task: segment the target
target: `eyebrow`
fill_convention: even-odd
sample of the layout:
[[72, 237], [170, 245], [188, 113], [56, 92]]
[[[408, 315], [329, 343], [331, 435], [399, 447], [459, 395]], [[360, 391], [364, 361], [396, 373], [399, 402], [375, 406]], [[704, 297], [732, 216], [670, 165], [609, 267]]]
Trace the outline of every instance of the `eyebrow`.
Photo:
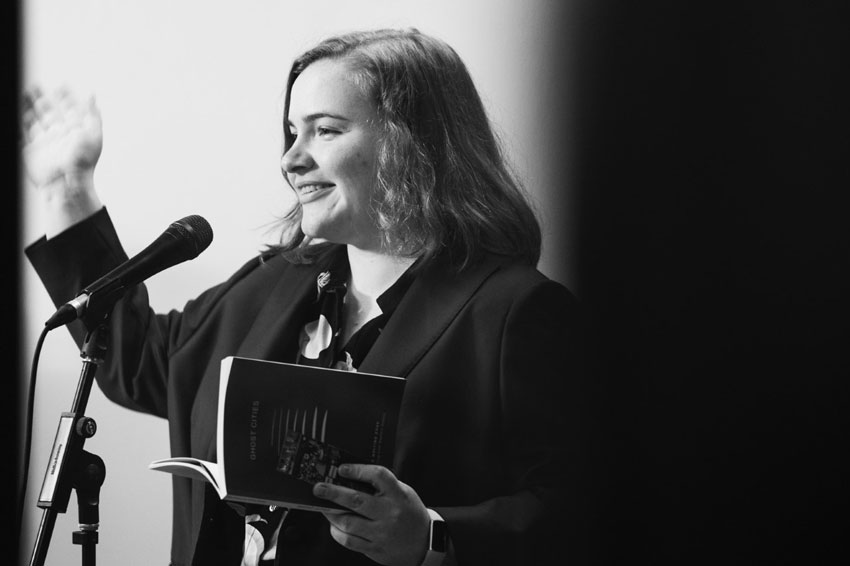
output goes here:
[[[351, 121], [345, 117], [340, 115], [327, 112], [316, 112], [305, 117], [303, 121], [306, 123], [310, 123], [315, 121], [321, 118], [330, 118], [338, 120], [347, 121], [345, 122]], [[291, 119], [287, 118], [286, 125], [289, 127], [295, 127], [295, 125]]]

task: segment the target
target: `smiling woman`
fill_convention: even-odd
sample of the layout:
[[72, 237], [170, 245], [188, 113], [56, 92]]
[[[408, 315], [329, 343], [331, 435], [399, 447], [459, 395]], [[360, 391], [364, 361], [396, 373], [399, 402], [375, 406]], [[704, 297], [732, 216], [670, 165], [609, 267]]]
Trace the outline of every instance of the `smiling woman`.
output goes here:
[[301, 228], [306, 236], [340, 244], [349, 244], [363, 250], [381, 251], [380, 229], [370, 207], [376, 181], [379, 130], [375, 105], [353, 81], [350, 65], [340, 61], [322, 60], [312, 65], [302, 73], [292, 87], [288, 116], [289, 136], [293, 141], [283, 156], [281, 165], [288, 182], [296, 191], [301, 211]]
[[[361, 126], [377, 132], [377, 167], [370, 207], [381, 231], [383, 249], [399, 257], [423, 257], [423, 264], [440, 255], [451, 256], [450, 263], [460, 267], [476, 260], [483, 251], [512, 256], [532, 266], [539, 261], [541, 240], [539, 223], [527, 201], [525, 191], [509, 171], [479, 95], [466, 66], [452, 47], [440, 40], [412, 30], [382, 30], [348, 34], [324, 41], [295, 60], [290, 71], [284, 111], [284, 147], [288, 152], [296, 142], [295, 130], [291, 130], [292, 114], [305, 111], [297, 105], [316, 103], [298, 100], [303, 80], [305, 91], [330, 67], [336, 66], [339, 82], [334, 84], [354, 98], [343, 103], [365, 121]], [[301, 211], [297, 205], [285, 223], [283, 249], [297, 252], [289, 256], [292, 260], [308, 249], [300, 245], [304, 234], [299, 228]], [[312, 95], [341, 105], [340, 97], [319, 80]]]
[[[566, 444], [566, 387], [581, 378], [580, 326], [575, 299], [566, 288], [535, 269], [540, 253], [540, 228], [520, 186], [508, 172], [480, 98], [465, 65], [449, 45], [414, 30], [380, 30], [333, 37], [296, 59], [290, 72], [284, 110], [284, 150], [280, 166], [298, 202], [284, 219], [280, 244], [251, 259], [228, 279], [168, 315], [153, 312], [144, 285], [132, 288], [115, 306], [109, 324], [111, 352], [96, 376], [104, 395], [123, 406], [168, 419], [172, 455], [215, 461], [215, 427], [220, 360], [230, 355], [344, 369], [406, 378], [393, 465], [354, 464], [339, 471], [343, 477], [371, 484], [375, 493], [361, 493], [339, 485], [316, 484], [314, 494], [343, 506], [344, 512], [323, 514], [258, 505], [238, 509], [222, 502], [209, 485], [174, 476], [173, 565], [299, 564], [471, 565], [548, 564], [565, 556], [559, 544], [576, 485], [563, 481], [564, 470], [579, 457]], [[28, 172], [42, 194], [51, 229], [26, 252], [56, 302], [61, 302], [127, 258], [113, 226], [94, 189], [94, 172], [103, 144], [98, 107], [66, 96], [31, 96], [26, 113]], [[86, 336], [83, 326], [70, 328], [78, 343]]]

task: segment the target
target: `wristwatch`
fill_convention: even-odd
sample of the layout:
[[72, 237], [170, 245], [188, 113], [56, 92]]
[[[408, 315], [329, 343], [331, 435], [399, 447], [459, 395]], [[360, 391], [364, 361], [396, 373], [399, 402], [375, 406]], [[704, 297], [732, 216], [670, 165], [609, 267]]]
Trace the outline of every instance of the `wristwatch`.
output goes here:
[[427, 552], [424, 560], [420, 566], [438, 566], [442, 564], [446, 556], [449, 540], [446, 524], [442, 517], [435, 511], [431, 509], [427, 509], [430, 518], [429, 541]]

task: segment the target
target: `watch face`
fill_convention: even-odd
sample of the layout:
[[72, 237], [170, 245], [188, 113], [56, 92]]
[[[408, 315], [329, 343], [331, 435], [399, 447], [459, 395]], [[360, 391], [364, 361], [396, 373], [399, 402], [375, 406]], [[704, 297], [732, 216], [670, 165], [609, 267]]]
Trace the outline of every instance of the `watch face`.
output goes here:
[[447, 549], [447, 530], [445, 522], [440, 520], [431, 520], [430, 538], [430, 542], [429, 546], [431, 551], [445, 553]]

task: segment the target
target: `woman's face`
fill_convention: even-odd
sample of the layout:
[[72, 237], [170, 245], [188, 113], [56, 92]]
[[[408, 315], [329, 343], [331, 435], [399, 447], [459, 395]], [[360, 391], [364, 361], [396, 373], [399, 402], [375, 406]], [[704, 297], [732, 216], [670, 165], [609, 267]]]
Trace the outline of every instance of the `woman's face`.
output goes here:
[[325, 59], [311, 64], [299, 75], [292, 86], [287, 127], [295, 137], [293, 144], [283, 156], [281, 162], [282, 170], [296, 193], [302, 208], [301, 229], [307, 236], [366, 249], [377, 249], [380, 245], [380, 232], [370, 211], [370, 201], [376, 180], [378, 136], [378, 115], [373, 104], [353, 81], [351, 67], [340, 61]]

